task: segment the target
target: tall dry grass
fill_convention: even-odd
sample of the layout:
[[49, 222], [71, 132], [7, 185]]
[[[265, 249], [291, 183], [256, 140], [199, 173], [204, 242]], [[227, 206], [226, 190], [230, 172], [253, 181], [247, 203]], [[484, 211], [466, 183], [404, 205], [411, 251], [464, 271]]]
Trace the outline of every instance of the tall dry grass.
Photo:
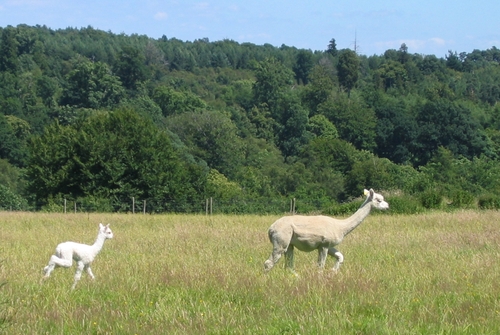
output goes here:
[[[3, 262], [0, 278], [8, 282], [0, 291], [0, 309], [7, 317], [7, 324], [0, 331], [9, 334], [328, 334], [500, 334], [500, 271], [498, 267], [500, 252], [499, 211], [462, 211], [453, 213], [434, 213], [409, 216], [383, 214], [370, 217], [338, 246], [345, 256], [345, 262], [338, 275], [331, 274], [332, 258], [327, 261], [328, 270], [321, 272], [316, 269], [317, 253], [296, 252], [297, 278], [283, 270], [283, 259], [267, 276], [263, 272], [263, 263], [271, 251], [266, 230], [277, 216], [220, 216], [174, 215], [0, 213], [0, 258]], [[74, 291], [70, 290], [75, 269], [56, 269], [48, 280], [41, 284], [42, 270], [59, 242], [70, 240], [91, 244], [96, 239], [98, 222], [111, 223], [115, 238], [107, 241], [93, 264], [95, 283], [84, 274]]]

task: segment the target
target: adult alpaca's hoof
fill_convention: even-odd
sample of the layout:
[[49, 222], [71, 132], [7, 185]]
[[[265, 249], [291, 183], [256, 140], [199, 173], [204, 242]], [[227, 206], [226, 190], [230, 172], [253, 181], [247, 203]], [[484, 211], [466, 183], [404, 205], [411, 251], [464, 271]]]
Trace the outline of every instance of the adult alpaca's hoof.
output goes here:
[[266, 260], [264, 264], [264, 269], [267, 273], [272, 268], [274, 264], [273, 264], [271, 260]]

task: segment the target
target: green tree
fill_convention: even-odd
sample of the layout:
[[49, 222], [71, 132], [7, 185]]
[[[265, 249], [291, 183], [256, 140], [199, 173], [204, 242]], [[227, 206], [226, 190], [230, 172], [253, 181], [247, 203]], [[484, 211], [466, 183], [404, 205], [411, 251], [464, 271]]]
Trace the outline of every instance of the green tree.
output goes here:
[[313, 134], [317, 137], [322, 137], [330, 139], [338, 139], [338, 133], [336, 128], [323, 114], [319, 114], [309, 118], [308, 131]]
[[292, 68], [295, 74], [295, 78], [297, 82], [306, 85], [308, 82], [309, 73], [314, 65], [312, 53], [309, 51], [304, 50], [300, 50], [297, 54], [295, 63]]
[[229, 178], [233, 178], [238, 167], [242, 164], [243, 158], [243, 151], [244, 145], [242, 140], [238, 135], [238, 129], [229, 117], [220, 112], [207, 110], [200, 112], [187, 112], [169, 117], [167, 121], [168, 128], [179, 137], [182, 142], [186, 145], [188, 150], [193, 156], [206, 162], [209, 167], [217, 170]]
[[130, 89], [135, 89], [138, 82], [144, 81], [147, 77], [147, 73], [148, 69], [145, 65], [146, 59], [143, 53], [138, 49], [134, 47], [130, 46], [124, 46], [119, 54], [115, 64], [113, 68], [115, 72], [121, 80], [125, 88]]
[[308, 142], [311, 136], [307, 130], [308, 118], [308, 112], [300, 103], [299, 99], [293, 95], [289, 95], [287, 99], [284, 99], [282, 107], [283, 109], [279, 127], [278, 140], [277, 144], [285, 157], [293, 156], [297, 155], [301, 147]]
[[458, 71], [461, 71], [463, 67], [462, 68], [462, 63], [458, 55], [457, 56], [457, 52], [453, 52], [450, 50], [449, 49], [448, 54], [446, 57], [446, 66], [451, 69]]
[[367, 107], [359, 97], [350, 98], [343, 94], [331, 94], [327, 101], [318, 106], [318, 112], [327, 117], [336, 128], [340, 138], [353, 144], [356, 148], [361, 149], [372, 150], [376, 147], [375, 138], [376, 134], [375, 132], [377, 121], [375, 113], [371, 108]]
[[284, 94], [289, 91], [293, 82], [293, 72], [276, 59], [274, 58], [269, 58], [264, 61], [258, 63], [255, 67], [255, 74], [256, 80], [253, 86], [254, 100], [254, 104], [258, 106], [265, 103], [268, 106], [273, 118], [279, 119], [279, 105]]
[[383, 64], [375, 73], [376, 80], [378, 81], [380, 86], [386, 91], [391, 88], [397, 88], [404, 89], [407, 78], [407, 73], [405, 68], [400, 62], [389, 60]]
[[79, 60], [74, 68], [67, 76], [66, 80], [67, 84], [63, 92], [61, 100], [61, 105], [68, 105], [83, 108], [91, 108], [95, 109], [104, 108], [111, 108], [117, 105], [124, 96], [124, 91], [119, 78], [111, 74], [109, 67], [105, 63], [97, 62], [93, 63], [87, 60]]
[[22, 170], [9, 163], [6, 159], [0, 159], [0, 185], [4, 186], [13, 192], [17, 194], [21, 194], [23, 190], [24, 184], [23, 186], [23, 181], [21, 177]]
[[484, 134], [481, 126], [476, 120], [472, 118], [470, 110], [462, 105], [445, 100], [434, 101], [426, 102], [420, 109], [417, 118], [418, 129], [417, 146], [415, 153], [419, 165], [425, 165], [440, 146], [449, 149], [455, 156], [463, 156], [470, 159], [474, 157], [478, 157], [482, 154], [490, 154], [491, 150]]
[[182, 92], [176, 91], [171, 87], [162, 85], [155, 88], [153, 95], [153, 99], [161, 109], [162, 113], [165, 117], [172, 115], [179, 114], [184, 112], [197, 111], [205, 109], [209, 106], [204, 101], [194, 94], [190, 92]]
[[22, 113], [22, 102], [19, 96], [19, 77], [14, 74], [10, 72], [0, 72], [0, 110], [2, 114], [9, 115], [15, 115], [20, 116]]
[[360, 62], [358, 57], [355, 52], [349, 49], [344, 49], [339, 52], [339, 58], [337, 66], [338, 76], [339, 82], [342, 87], [347, 90], [349, 97], [351, 91], [354, 87], [358, 79], [359, 75], [359, 70]]
[[255, 137], [265, 139], [271, 143], [275, 143], [276, 137], [275, 129], [278, 129], [278, 124], [272, 117], [268, 107], [265, 103], [261, 105], [252, 107], [248, 112], [248, 118], [252, 124], [255, 128]]
[[337, 56], [338, 50], [337, 51], [336, 40], [333, 38], [332, 38], [329, 43], [327, 47], [327, 53], [334, 57]]
[[376, 117], [377, 115], [376, 138], [377, 148], [374, 152], [380, 157], [389, 158], [392, 162], [400, 164], [413, 163], [414, 158], [413, 153], [418, 133], [417, 121], [403, 100], [392, 100], [388, 99], [383, 103], [378, 105], [375, 109]]
[[[12, 164], [18, 167], [24, 167], [26, 160], [26, 155], [25, 142], [29, 135], [29, 125], [23, 120], [11, 115], [5, 116], [0, 113], [0, 159], [6, 159]], [[25, 127], [22, 130], [21, 127]]]
[[56, 123], [47, 128], [43, 135], [34, 138], [30, 145], [31, 152], [30, 161], [27, 170], [29, 192], [35, 195], [37, 200], [43, 203], [50, 199], [65, 196], [74, 198], [91, 197], [106, 199], [117, 208], [129, 202], [130, 197], [134, 196], [139, 199], [147, 199], [158, 210], [182, 210], [203, 192], [204, 186], [202, 171], [181, 160], [179, 153], [174, 148], [167, 134], [157, 129], [149, 119], [141, 117], [132, 110], [123, 109], [107, 113], [97, 113], [75, 126], [62, 126]]
[[315, 115], [317, 112], [318, 105], [325, 102], [328, 98], [332, 92], [335, 87], [335, 83], [331, 71], [325, 66], [320, 65], [316, 65], [311, 71], [308, 84], [304, 90], [303, 97], [303, 101], [305, 105], [309, 107], [311, 115]]
[[16, 73], [20, 65], [18, 55], [18, 43], [16, 39], [16, 29], [10, 26], [2, 30], [0, 45], [0, 72], [7, 71], [14, 73]]
[[410, 55], [408, 53], [408, 48], [406, 44], [404, 43], [402, 43], [399, 50], [398, 49], [399, 56], [399, 60], [402, 64], [406, 64], [410, 59]]

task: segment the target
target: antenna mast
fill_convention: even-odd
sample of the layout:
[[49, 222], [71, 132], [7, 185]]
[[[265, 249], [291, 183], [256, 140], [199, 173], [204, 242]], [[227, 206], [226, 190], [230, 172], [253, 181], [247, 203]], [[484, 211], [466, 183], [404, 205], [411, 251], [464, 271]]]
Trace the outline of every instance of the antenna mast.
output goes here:
[[354, 50], [357, 55], [358, 52], [357, 37], [357, 32], [355, 29], [355, 33], [354, 46]]

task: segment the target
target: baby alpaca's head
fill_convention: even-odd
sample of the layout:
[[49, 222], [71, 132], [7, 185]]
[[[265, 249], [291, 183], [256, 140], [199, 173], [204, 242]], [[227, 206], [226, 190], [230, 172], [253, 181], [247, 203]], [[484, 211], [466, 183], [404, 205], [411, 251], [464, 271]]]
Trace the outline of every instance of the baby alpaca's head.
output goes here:
[[105, 239], [109, 239], [113, 238], [113, 233], [109, 227], [110, 224], [108, 224], [105, 226], [101, 223], [99, 223], [99, 232], [103, 234], [107, 238]]

